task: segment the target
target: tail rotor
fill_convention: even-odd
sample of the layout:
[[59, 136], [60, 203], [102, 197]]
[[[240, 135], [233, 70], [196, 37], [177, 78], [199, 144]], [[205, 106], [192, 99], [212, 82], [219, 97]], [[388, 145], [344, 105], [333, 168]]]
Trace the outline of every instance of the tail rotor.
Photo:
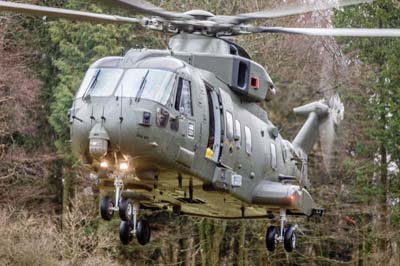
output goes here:
[[329, 114], [322, 123], [320, 123], [319, 129], [320, 139], [323, 161], [325, 167], [328, 172], [332, 169], [333, 155], [337, 129], [344, 117], [344, 106], [340, 99], [339, 94], [335, 94], [327, 100], [323, 100], [325, 104], [329, 107]]

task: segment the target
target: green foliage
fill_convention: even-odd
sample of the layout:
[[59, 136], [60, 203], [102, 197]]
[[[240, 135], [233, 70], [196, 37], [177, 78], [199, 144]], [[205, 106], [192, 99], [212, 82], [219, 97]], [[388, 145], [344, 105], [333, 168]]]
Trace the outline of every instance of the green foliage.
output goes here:
[[[385, 253], [387, 249], [386, 243], [390, 241], [397, 241], [381, 232], [387, 230], [391, 231], [398, 227], [399, 216], [399, 179], [398, 166], [400, 162], [400, 140], [399, 136], [400, 124], [400, 103], [399, 99], [400, 89], [400, 38], [341, 38], [340, 41], [345, 52], [351, 55], [352, 63], [365, 72], [361, 84], [363, 90], [361, 99], [354, 99], [356, 103], [360, 105], [364, 119], [368, 121], [363, 130], [363, 142], [358, 141], [354, 149], [358, 155], [357, 159], [349, 159], [348, 170], [356, 176], [356, 185], [354, 189], [364, 203], [379, 205], [378, 209], [380, 217], [378, 221], [379, 228], [362, 231], [364, 245], [363, 252], [371, 250], [372, 241], [378, 249]], [[400, 6], [391, 0], [376, 0], [372, 4], [355, 6], [335, 13], [335, 26], [340, 27], [393, 28], [400, 28]]]
[[[400, 126], [399, 98], [400, 90], [400, 38], [342, 38], [341, 42], [346, 52], [356, 52], [357, 55], [355, 60], [360, 59], [362, 64], [368, 64], [371, 68], [370, 75], [365, 81], [367, 86], [366, 90], [368, 98], [368, 102], [364, 102], [368, 116], [371, 121], [377, 121], [376, 125], [372, 124], [368, 131], [370, 135], [385, 146], [393, 161], [399, 162], [400, 154], [398, 147], [400, 146], [400, 138], [398, 138]], [[379, 0], [367, 5], [358, 5], [353, 7], [347, 8], [342, 12], [337, 12], [335, 16], [335, 24], [339, 27], [359, 27], [400, 28], [400, 7], [390, 0]]]
[[[117, 56], [131, 48], [144, 43], [154, 46], [158, 44], [156, 39], [151, 35], [147, 34], [143, 37], [143, 32], [138, 26], [130, 25], [108, 25], [84, 23], [61, 20], [46, 22], [42, 22], [35, 20], [36, 31], [41, 39], [37, 42], [43, 55], [41, 67], [37, 69], [41, 78], [51, 90], [46, 96], [49, 103], [50, 111], [48, 117], [49, 122], [56, 135], [55, 146], [60, 157], [68, 157], [70, 153], [70, 146], [67, 142], [69, 138], [68, 122], [66, 118], [67, 110], [71, 107], [74, 94], [79, 87], [81, 81], [88, 67], [97, 60], [106, 56]], [[68, 0], [61, 3], [58, 1], [41, 1], [46, 4], [63, 8], [75, 9], [100, 13], [110, 11], [91, 2], [86, 2], [75, 0]], [[32, 29], [31, 24], [26, 25]]]

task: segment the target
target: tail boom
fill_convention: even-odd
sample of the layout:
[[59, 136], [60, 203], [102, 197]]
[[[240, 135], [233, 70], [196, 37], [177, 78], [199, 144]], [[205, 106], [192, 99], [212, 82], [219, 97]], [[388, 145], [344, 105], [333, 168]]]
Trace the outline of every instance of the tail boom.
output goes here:
[[329, 107], [325, 104], [320, 101], [318, 101], [298, 107], [293, 110], [296, 114], [305, 115], [309, 115], [305, 123], [302, 127], [299, 132], [296, 136], [292, 143], [295, 149], [300, 149], [307, 155], [312, 149], [315, 143], [319, 137], [319, 127], [322, 122], [328, 117], [329, 113]]

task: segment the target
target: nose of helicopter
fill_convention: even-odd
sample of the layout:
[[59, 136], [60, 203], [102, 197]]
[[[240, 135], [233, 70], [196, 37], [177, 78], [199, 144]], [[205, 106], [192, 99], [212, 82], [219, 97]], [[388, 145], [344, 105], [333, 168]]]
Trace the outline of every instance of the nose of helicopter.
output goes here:
[[71, 110], [75, 117], [71, 123], [71, 134], [72, 146], [74, 154], [81, 158], [81, 157], [100, 159], [110, 152], [117, 151], [122, 153], [131, 157], [146, 156], [150, 153], [156, 152], [158, 139], [162, 133], [158, 132], [163, 128], [155, 127], [158, 104], [154, 102], [142, 101], [139, 103], [134, 103], [129, 99], [120, 99], [117, 101], [114, 99], [94, 99], [89, 103], [81, 102], [76, 104], [75, 110]]

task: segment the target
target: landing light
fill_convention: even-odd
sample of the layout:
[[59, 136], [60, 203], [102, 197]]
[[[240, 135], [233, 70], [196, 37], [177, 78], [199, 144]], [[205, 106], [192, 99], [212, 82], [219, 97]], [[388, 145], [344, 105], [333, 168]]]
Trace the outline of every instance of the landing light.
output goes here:
[[289, 200], [293, 202], [295, 200], [295, 196], [293, 194], [289, 196]]
[[124, 162], [122, 162], [122, 164], [121, 162], [119, 166], [120, 170], [127, 170], [129, 166], [128, 163]]
[[108, 163], [106, 161], [102, 161], [100, 164], [100, 167], [103, 168], [107, 168], [108, 167]]

